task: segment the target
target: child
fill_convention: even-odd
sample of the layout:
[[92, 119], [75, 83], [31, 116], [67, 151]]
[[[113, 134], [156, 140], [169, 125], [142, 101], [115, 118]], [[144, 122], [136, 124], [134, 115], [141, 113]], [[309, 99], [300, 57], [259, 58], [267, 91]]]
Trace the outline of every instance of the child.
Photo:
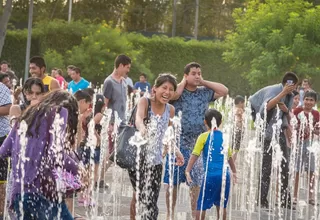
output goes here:
[[241, 143], [243, 135], [243, 116], [245, 104], [245, 98], [239, 95], [234, 99], [234, 105], [235, 123], [233, 134], [232, 144], [232, 148], [234, 152], [232, 157], [235, 162], [237, 155], [241, 146]]
[[[201, 134], [198, 138], [195, 146], [186, 169], [186, 177], [189, 184], [193, 181], [190, 176], [190, 172], [194, 164], [203, 151], [203, 164], [205, 172], [205, 176], [202, 182], [202, 184], [199, 197], [198, 198], [196, 216], [196, 220], [200, 220], [201, 215], [201, 220], [205, 219], [206, 210], [211, 208], [215, 204], [217, 211], [217, 219], [220, 219], [219, 215], [221, 195], [221, 191], [223, 176], [223, 172], [224, 156], [222, 152], [223, 150], [223, 133], [217, 128], [220, 126], [222, 119], [221, 113], [214, 109], [208, 109], [205, 114], [205, 124], [208, 130], [207, 132]], [[228, 200], [230, 187], [230, 176], [228, 168], [227, 170], [226, 177], [226, 181], [224, 201], [223, 220], [226, 220], [226, 208]], [[236, 171], [234, 163], [232, 158], [229, 154], [228, 162], [235, 178]], [[217, 125], [212, 126], [211, 122], [214, 117]], [[209, 156], [210, 160], [207, 160]]]
[[[293, 112], [296, 117], [298, 121], [299, 140], [298, 141], [298, 150], [296, 160], [296, 172], [294, 194], [294, 202], [296, 203], [298, 191], [299, 181], [299, 172], [302, 171], [302, 168], [309, 173], [310, 180], [309, 185], [309, 205], [315, 205], [314, 197], [313, 193], [314, 183], [315, 159], [313, 153], [309, 154], [308, 148], [314, 136], [314, 134], [319, 135], [319, 112], [313, 109], [315, 105], [317, 100], [317, 96], [316, 92], [312, 91], [307, 91], [304, 95], [303, 106], [297, 107]], [[313, 124], [313, 133], [310, 134], [309, 120], [312, 120]], [[302, 125], [301, 119], [306, 116], [306, 122]], [[304, 126], [304, 130], [300, 132], [300, 126]], [[312, 115], [312, 119], [309, 118], [310, 114]]]

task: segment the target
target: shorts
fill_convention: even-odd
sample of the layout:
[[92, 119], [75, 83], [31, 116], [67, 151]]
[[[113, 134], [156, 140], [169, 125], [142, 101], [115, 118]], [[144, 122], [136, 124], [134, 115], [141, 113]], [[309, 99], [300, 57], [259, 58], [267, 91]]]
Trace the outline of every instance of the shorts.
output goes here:
[[[5, 159], [0, 159], [0, 184], [6, 183], [7, 181], [8, 166], [9, 164], [8, 165], [8, 160], [7, 158]], [[2, 136], [4, 137], [0, 137], [0, 146], [1, 146], [6, 138], [6, 136]]]
[[[197, 203], [197, 210], [205, 210], [210, 209], [214, 205], [219, 207], [220, 205], [221, 198], [222, 184], [222, 175], [212, 175], [212, 177], [209, 173], [206, 179], [206, 184], [202, 183]], [[225, 191], [224, 196], [225, 194], [224, 203], [224, 208], [228, 207], [227, 206], [230, 190], [230, 175], [228, 171], [226, 178], [225, 189]]]
[[[91, 154], [91, 150], [90, 147], [84, 146], [80, 146], [78, 149], [78, 153], [80, 158], [84, 165], [89, 165], [90, 163]], [[98, 164], [100, 161], [100, 147], [96, 147], [94, 151], [93, 159], [95, 164]]]
[[[138, 197], [138, 201], [137, 204], [140, 204], [141, 216], [141, 220], [156, 220], [158, 216], [159, 210], [157, 204], [161, 187], [162, 164], [156, 165], [148, 165], [141, 163], [139, 170], [133, 169], [135, 170], [128, 170], [129, 176], [132, 186], [136, 192]], [[139, 188], [137, 191], [137, 182]]]
[[[299, 148], [298, 146], [298, 151], [296, 154], [296, 161], [295, 171], [298, 172], [307, 171], [314, 172], [315, 170], [315, 158], [313, 153], [310, 153], [308, 149], [307, 149], [310, 145], [310, 141], [308, 140], [306, 140], [302, 142], [304, 143], [303, 144], [301, 149], [301, 144]], [[309, 166], [310, 164], [310, 168]]]
[[[178, 185], [181, 183], [187, 182], [186, 181], [185, 171], [191, 154], [192, 154], [192, 150], [190, 149], [180, 149], [181, 153], [183, 154], [184, 160], [184, 165], [180, 167], [175, 165], [174, 161], [173, 160], [170, 164], [169, 161], [169, 156], [168, 154], [166, 158], [165, 171], [164, 178], [163, 182], [166, 184], [171, 184], [170, 178], [171, 180], [171, 177], [173, 181], [173, 185]], [[202, 156], [200, 156], [194, 165], [190, 173], [191, 177], [193, 181], [189, 186], [192, 187], [197, 186], [201, 186], [204, 173], [202, 160]], [[171, 173], [170, 170], [170, 165], [171, 167]]]

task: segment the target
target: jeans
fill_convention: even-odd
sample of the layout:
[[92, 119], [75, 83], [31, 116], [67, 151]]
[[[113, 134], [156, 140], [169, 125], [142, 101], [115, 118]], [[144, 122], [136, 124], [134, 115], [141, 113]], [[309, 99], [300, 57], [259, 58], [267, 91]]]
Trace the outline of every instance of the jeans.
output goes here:
[[[261, 196], [260, 200], [262, 208], [263, 207], [267, 207], [269, 206], [268, 201], [267, 199], [270, 185], [270, 178], [272, 167], [272, 146], [268, 152], [268, 148], [269, 150], [271, 140], [265, 140], [264, 143], [264, 148], [262, 165], [261, 178], [260, 188], [261, 192]], [[281, 206], [286, 206], [289, 204], [291, 204], [291, 200], [288, 188], [289, 170], [288, 148], [286, 144], [286, 140], [283, 132], [280, 135], [279, 143], [281, 147], [281, 149], [283, 153], [283, 158], [281, 162], [281, 184], [282, 182], [281, 189]]]
[[[22, 209], [23, 213], [23, 220], [74, 220], [66, 205], [64, 201], [61, 203], [51, 202], [41, 195], [36, 193], [25, 193], [23, 197], [23, 205]], [[21, 194], [18, 194], [14, 200], [13, 207], [14, 205], [14, 211], [18, 219], [20, 219], [22, 214], [20, 208], [21, 198]]]

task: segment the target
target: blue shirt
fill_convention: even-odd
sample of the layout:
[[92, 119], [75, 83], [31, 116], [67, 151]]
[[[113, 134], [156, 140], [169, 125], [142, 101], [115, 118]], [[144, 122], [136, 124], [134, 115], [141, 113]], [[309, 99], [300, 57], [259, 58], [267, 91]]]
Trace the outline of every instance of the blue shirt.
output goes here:
[[71, 89], [72, 93], [73, 94], [78, 91], [81, 90], [88, 88], [89, 84], [89, 82], [83, 78], [81, 78], [81, 80], [77, 83], [76, 84], [73, 80], [68, 84], [68, 88], [69, 92]]
[[173, 102], [173, 106], [175, 107], [175, 112], [177, 116], [182, 111], [181, 127], [182, 131], [181, 130], [180, 147], [186, 149], [192, 150], [194, 146], [196, 140], [198, 136], [202, 133], [206, 131], [206, 128], [204, 124], [204, 118], [206, 110], [209, 108], [209, 103], [214, 100], [214, 91], [208, 88], [202, 86], [193, 91], [189, 91], [185, 88], [179, 99]]
[[135, 89], [139, 89], [139, 87], [142, 92], [146, 92], [147, 90], [148, 87], [148, 92], [150, 92], [151, 87], [149, 83], [148, 82], [142, 83], [144, 82], [136, 82], [134, 86]]

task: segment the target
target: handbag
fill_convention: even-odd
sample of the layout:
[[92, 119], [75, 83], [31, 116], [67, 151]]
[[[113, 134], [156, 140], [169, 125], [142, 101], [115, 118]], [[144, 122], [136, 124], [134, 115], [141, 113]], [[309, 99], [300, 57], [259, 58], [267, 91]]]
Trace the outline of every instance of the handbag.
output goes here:
[[[115, 149], [110, 156], [109, 159], [120, 167], [124, 169], [135, 169], [137, 162], [137, 147], [135, 146], [130, 145], [129, 142], [130, 138], [134, 136], [136, 131], [138, 131], [135, 126], [135, 117], [137, 108], [137, 104], [132, 111], [128, 124], [123, 127], [118, 135], [117, 139], [116, 140], [116, 147]], [[147, 117], [143, 120], [145, 124], [149, 123], [151, 114], [151, 106], [150, 99], [147, 99], [148, 101]], [[140, 161], [144, 161], [144, 160], [146, 153], [146, 145], [139, 146], [140, 148], [140, 152], [139, 157]]]

